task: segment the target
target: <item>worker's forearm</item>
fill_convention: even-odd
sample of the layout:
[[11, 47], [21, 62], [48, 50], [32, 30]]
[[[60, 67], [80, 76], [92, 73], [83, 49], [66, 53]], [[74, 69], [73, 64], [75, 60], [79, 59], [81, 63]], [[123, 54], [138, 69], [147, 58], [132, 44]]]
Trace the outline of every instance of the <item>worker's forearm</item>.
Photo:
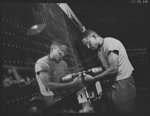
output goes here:
[[57, 90], [61, 90], [70, 89], [73, 87], [74, 87], [74, 86], [73, 82], [65, 83], [61, 83], [49, 82], [51, 83], [47, 83], [46, 86], [48, 88], [53, 91]]
[[117, 74], [117, 69], [109, 68], [107, 69], [103, 72], [93, 77], [94, 79], [92, 80], [96, 81], [99, 80], [103, 80], [108, 79], [105, 77], [109, 77], [108, 76]]

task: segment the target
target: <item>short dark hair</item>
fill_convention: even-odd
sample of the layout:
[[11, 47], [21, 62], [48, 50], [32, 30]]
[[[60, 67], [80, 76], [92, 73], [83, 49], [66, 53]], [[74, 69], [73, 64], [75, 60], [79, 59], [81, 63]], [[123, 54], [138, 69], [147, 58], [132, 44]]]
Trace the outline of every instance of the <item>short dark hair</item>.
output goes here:
[[87, 37], [93, 33], [97, 34], [94, 30], [88, 29], [87, 30], [83, 32], [83, 37], [81, 38], [86, 38]]
[[51, 44], [50, 49], [50, 53], [52, 49], [56, 46], [57, 46], [63, 51], [64, 51], [66, 54], [68, 50], [66, 45], [59, 41], [53, 41]]

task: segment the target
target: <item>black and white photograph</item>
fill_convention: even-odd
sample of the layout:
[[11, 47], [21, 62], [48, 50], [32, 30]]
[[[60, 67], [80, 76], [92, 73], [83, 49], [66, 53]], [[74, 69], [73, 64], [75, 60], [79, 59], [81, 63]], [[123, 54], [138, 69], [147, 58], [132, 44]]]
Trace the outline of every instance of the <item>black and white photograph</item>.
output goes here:
[[14, 114], [18, 114], [21, 116], [27, 116], [31, 114], [37, 115], [48, 116], [59, 113], [64, 114], [72, 114], [73, 113], [78, 115], [85, 114], [90, 114], [94, 115], [101, 114], [140, 114], [144, 115], [150, 112], [149, 82], [149, 70], [150, 44], [149, 45], [150, 33], [149, 29], [150, 21], [150, 0], [113, 0], [108, 1], [102, 0], [92, 1], [70, 1], [52, 2], [51, 1], [41, 2], [3, 2], [1, 4], [0, 20], [1, 24], [1, 38], [2, 42], [1, 49], [1, 81], [2, 79], [1, 88], [0, 106], [2, 112], [0, 115]]

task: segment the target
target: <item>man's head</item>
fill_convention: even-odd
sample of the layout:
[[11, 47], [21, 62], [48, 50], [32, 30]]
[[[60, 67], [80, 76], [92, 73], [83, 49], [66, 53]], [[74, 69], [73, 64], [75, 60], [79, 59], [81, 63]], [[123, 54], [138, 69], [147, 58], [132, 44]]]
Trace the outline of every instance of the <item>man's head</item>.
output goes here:
[[94, 50], [98, 49], [98, 48], [102, 43], [103, 39], [102, 41], [103, 38], [98, 35], [95, 31], [91, 30], [87, 30], [83, 33], [83, 37], [82, 42], [87, 48]]
[[61, 44], [57, 42], [53, 42], [50, 47], [50, 55], [49, 53], [50, 57], [51, 58], [57, 61], [61, 61], [63, 59], [67, 52], [67, 46]]

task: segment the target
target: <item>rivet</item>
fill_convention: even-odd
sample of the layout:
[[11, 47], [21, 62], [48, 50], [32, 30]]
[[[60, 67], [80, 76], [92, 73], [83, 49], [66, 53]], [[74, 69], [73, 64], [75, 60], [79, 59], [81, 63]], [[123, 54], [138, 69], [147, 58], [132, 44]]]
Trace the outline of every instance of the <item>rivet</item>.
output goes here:
[[6, 44], [7, 43], [3, 43], [4, 47]]
[[7, 31], [5, 31], [5, 34], [7, 34]]
[[13, 22], [9, 21], [10, 24], [13, 24], [11, 23]]
[[5, 19], [6, 22], [9, 22], [7, 21], [9, 20]]
[[11, 46], [14, 47], [14, 45]]
[[10, 46], [10, 44], [7, 45]]

